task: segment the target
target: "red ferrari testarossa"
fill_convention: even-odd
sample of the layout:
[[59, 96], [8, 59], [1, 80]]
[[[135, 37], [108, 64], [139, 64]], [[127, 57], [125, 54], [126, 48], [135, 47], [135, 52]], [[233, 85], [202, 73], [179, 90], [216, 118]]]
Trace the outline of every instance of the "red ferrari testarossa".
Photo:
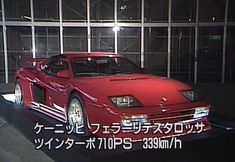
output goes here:
[[[63, 54], [52, 57], [48, 59], [31, 59], [30, 62], [35, 66], [21, 68], [16, 72], [15, 81], [15, 103], [19, 106], [36, 110], [58, 120], [66, 123], [81, 130], [86, 134], [95, 133], [99, 136], [128, 137], [135, 139], [140, 139], [144, 137], [167, 136], [182, 135], [188, 132], [185, 128], [180, 132], [178, 131], [187, 124], [193, 125], [200, 122], [204, 124], [201, 131], [211, 129], [207, 119], [210, 106], [204, 99], [189, 86], [181, 82], [163, 77], [146, 74], [144, 70], [119, 54], [105, 53], [99, 53], [85, 53]], [[177, 126], [171, 126], [171, 132], [167, 126], [177, 123]], [[163, 130], [156, 133], [156, 127]], [[190, 131], [195, 132], [196, 127]], [[99, 131], [95, 126], [99, 125]], [[177, 129], [177, 133], [172, 131]], [[165, 133], [166, 128], [169, 132]], [[146, 132], [147, 127], [149, 132]]]

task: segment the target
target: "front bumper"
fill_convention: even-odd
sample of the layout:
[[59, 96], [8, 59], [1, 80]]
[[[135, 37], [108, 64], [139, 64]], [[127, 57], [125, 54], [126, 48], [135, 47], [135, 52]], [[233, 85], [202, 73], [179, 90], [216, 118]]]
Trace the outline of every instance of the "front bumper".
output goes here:
[[[210, 105], [203, 101], [196, 103], [189, 104], [189, 103], [174, 105], [169, 105], [165, 108], [166, 112], [161, 111], [161, 109], [157, 107], [147, 107], [135, 109], [124, 110], [117, 113], [114, 113], [111, 108], [102, 108], [103, 112], [99, 111], [96, 112], [96, 116], [93, 116], [94, 121], [89, 122], [89, 127], [92, 134], [99, 137], [111, 138], [129, 138], [133, 141], [140, 141], [144, 138], [149, 138], [156, 137], [160, 138], [167, 137], [179, 136], [196, 133], [200, 133], [207, 130], [211, 128], [207, 118], [207, 114], [200, 116], [200, 110], [199, 115], [195, 116], [196, 110], [197, 109], [201, 110], [203, 108], [207, 109], [209, 113]], [[123, 126], [123, 119], [130, 118], [136, 121], [136, 117], [144, 117], [144, 119], [137, 120], [138, 122], [129, 123], [125, 121]], [[97, 110], [101, 110], [101, 108], [97, 108]], [[94, 106], [92, 110], [95, 110]], [[103, 116], [100, 119], [99, 116]], [[102, 113], [106, 112], [106, 114]]]

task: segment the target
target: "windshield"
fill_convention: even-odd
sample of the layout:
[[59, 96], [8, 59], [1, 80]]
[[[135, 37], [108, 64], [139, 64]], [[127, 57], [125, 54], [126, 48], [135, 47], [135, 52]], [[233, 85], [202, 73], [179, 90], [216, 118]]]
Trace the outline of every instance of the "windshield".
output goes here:
[[124, 58], [118, 57], [108, 57], [104, 56], [106, 57], [93, 57], [79, 58], [72, 61], [72, 67], [74, 76], [85, 77], [101, 76], [114, 75], [131, 74], [142, 73], [142, 70], [136, 65], [130, 61]]

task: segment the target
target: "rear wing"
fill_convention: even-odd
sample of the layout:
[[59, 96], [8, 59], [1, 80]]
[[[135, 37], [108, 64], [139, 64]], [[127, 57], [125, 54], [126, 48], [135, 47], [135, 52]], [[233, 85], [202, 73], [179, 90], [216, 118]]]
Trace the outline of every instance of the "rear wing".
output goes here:
[[27, 59], [26, 65], [23, 67], [27, 68], [31, 68], [35, 67], [36, 68], [40, 68], [40, 66], [47, 62], [48, 59], [46, 58], [33, 58], [28, 60]]

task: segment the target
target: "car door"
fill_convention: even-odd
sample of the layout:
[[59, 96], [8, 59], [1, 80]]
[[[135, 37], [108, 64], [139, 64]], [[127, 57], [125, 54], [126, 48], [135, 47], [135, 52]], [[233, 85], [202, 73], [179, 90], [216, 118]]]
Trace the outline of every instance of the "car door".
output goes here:
[[[69, 72], [69, 69], [67, 60], [63, 58], [54, 58], [54, 59], [48, 62], [48, 64], [43, 71], [44, 71], [44, 75], [41, 76], [45, 78], [42, 78], [43, 83], [46, 90], [46, 102], [45, 102], [52, 114], [53, 114], [60, 118], [65, 119], [66, 114], [65, 107], [65, 106], [67, 102], [66, 91], [67, 93], [67, 88], [69, 85], [69, 77], [65, 77], [61, 74], [65, 72]], [[66, 75], [69, 76], [69, 75], [70, 74]]]

